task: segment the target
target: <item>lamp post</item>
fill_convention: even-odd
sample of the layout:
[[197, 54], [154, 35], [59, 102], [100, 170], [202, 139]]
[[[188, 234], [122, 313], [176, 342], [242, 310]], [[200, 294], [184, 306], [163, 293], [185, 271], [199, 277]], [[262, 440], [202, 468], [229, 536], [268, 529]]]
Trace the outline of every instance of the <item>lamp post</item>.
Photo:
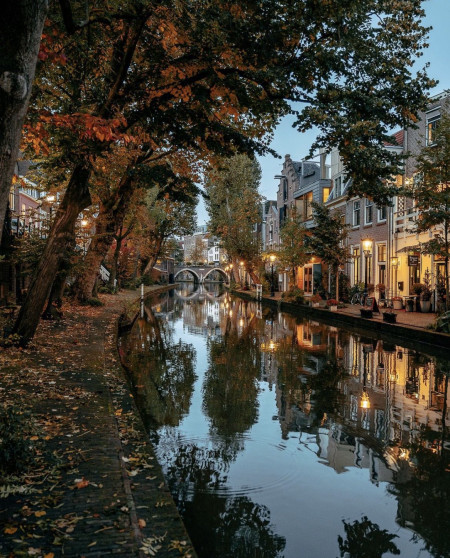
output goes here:
[[87, 219], [83, 219], [81, 220], [82, 234], [83, 250], [83, 254], [85, 255], [87, 250], [86, 251], [87, 241], [87, 228], [89, 224], [89, 222]]
[[49, 228], [50, 230], [52, 219], [52, 205], [54, 202], [56, 198], [55, 199], [55, 195], [47, 195], [46, 198], [45, 198], [49, 205]]
[[363, 251], [365, 258], [365, 275], [364, 292], [364, 296], [366, 297], [368, 293], [368, 262], [371, 255], [372, 244], [372, 240], [368, 239], [364, 239], [362, 242]]
[[273, 253], [269, 257], [271, 265], [271, 291], [270, 296], [273, 297], [274, 297], [275, 292], [274, 279], [274, 264], [276, 257]]
[[396, 296], [397, 292], [397, 272], [399, 264], [399, 258], [397, 257], [392, 257], [391, 260], [391, 266], [395, 271], [394, 282], [393, 286], [394, 286], [393, 290], [394, 292], [394, 296]]

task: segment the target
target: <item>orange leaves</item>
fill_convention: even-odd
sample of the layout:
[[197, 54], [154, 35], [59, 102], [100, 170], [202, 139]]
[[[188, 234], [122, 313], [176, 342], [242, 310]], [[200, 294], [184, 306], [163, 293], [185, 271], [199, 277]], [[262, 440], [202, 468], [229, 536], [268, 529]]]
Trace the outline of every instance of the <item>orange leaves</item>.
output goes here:
[[82, 479], [77, 479], [75, 482], [75, 488], [80, 489], [87, 487], [90, 484], [88, 480], [83, 477]]
[[33, 143], [37, 148], [41, 147], [39, 141], [44, 135], [48, 136], [47, 132], [44, 133], [44, 124], [55, 126], [55, 127], [69, 130], [83, 140], [95, 140], [101, 142], [121, 142], [127, 144], [134, 140], [134, 137], [121, 131], [121, 128], [126, 128], [126, 121], [124, 117], [108, 119], [105, 119], [85, 113], [74, 113], [70, 115], [66, 115], [42, 113], [40, 117], [40, 122], [29, 129], [34, 131], [33, 138]]
[[60, 64], [65, 65], [67, 62], [67, 58], [62, 47], [62, 40], [63, 36], [58, 31], [54, 30], [51, 35], [46, 33], [42, 34], [38, 58], [42, 62], [47, 61], [54, 64]]

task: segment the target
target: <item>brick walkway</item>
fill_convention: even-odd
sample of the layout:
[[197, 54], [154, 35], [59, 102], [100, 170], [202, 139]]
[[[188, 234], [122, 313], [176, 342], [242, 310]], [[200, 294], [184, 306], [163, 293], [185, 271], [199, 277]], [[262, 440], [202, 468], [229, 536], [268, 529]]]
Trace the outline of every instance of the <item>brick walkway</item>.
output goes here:
[[[409, 327], [416, 328], [426, 328], [434, 322], [435, 314], [431, 313], [411, 312], [407, 312], [404, 310], [394, 310], [397, 316], [396, 320], [398, 324]], [[337, 310], [340, 313], [356, 316], [360, 316], [360, 311], [362, 307], [359, 305], [354, 305], [348, 304], [345, 308]], [[372, 319], [378, 321], [383, 321], [382, 312], [386, 311], [382, 307], [379, 313], [374, 313]]]
[[136, 556], [181, 557], [196, 556], [168, 490], [127, 386], [116, 352], [116, 328], [117, 320], [125, 305], [131, 305], [139, 293], [128, 291], [116, 296], [102, 295], [105, 307], [71, 307], [67, 309], [61, 322], [42, 322], [32, 347], [24, 351], [12, 348], [0, 352], [0, 397], [3, 404], [30, 411], [36, 422], [36, 434], [30, 438], [37, 445], [36, 463], [19, 477], [0, 477], [0, 557], [33, 556], [44, 558], [113, 556], [127, 558]]

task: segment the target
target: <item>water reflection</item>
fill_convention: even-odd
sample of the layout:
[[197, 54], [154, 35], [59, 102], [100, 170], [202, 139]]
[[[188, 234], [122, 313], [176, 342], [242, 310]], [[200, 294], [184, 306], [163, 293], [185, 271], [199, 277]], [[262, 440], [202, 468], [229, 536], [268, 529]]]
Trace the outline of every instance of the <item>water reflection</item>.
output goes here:
[[279, 313], [252, 302], [235, 299], [214, 286], [195, 290], [193, 285], [149, 302], [131, 334], [122, 340], [121, 350], [135, 387], [138, 405], [142, 409], [173, 494], [200, 556], [322, 557], [349, 556], [450, 556], [448, 500], [450, 496], [449, 444], [444, 426], [448, 416], [449, 361], [337, 328]]

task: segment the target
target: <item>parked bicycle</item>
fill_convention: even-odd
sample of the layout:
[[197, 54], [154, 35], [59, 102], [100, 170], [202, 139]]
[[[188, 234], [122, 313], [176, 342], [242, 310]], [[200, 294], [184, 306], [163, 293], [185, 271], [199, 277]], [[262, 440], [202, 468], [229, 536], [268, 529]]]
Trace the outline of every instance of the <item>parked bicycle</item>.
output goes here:
[[351, 304], [359, 304], [363, 306], [364, 306], [366, 298], [367, 298], [367, 293], [364, 291], [357, 291], [353, 296], [351, 300]]

